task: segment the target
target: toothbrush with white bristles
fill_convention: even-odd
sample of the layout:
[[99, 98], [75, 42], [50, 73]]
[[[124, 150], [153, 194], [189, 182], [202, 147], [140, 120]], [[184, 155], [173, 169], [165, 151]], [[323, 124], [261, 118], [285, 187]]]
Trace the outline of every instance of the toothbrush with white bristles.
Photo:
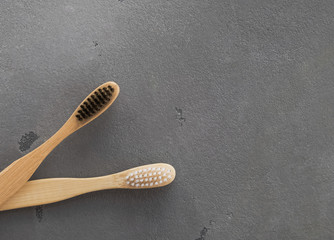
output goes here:
[[112, 189], [143, 189], [163, 187], [171, 183], [175, 178], [176, 173], [174, 168], [171, 165], [163, 163], [155, 163], [157, 164], [144, 165], [111, 175], [89, 178], [55, 178], [35, 180], [27, 182], [24, 186], [3, 204], [0, 207], [0, 211], [46, 204], [52, 203], [64, 200], [87, 193], [101, 190]]

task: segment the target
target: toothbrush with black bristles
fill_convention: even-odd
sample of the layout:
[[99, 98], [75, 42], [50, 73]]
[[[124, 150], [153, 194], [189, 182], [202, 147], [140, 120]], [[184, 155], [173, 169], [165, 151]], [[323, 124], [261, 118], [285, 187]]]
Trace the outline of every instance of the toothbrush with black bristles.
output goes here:
[[2, 204], [19, 190], [29, 179], [49, 153], [61, 142], [67, 137], [99, 116], [110, 107], [119, 94], [119, 86], [113, 82], [106, 82], [97, 88], [81, 103], [63, 126], [50, 138], [40, 146], [31, 152], [12, 163], [0, 173], [0, 205]]

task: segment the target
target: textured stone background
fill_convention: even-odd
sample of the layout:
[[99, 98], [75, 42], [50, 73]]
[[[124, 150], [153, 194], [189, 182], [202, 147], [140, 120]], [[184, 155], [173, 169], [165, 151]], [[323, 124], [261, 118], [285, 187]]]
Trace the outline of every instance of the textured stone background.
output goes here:
[[334, 1], [218, 0], [28, 0], [1, 0], [0, 8], [0, 169], [4, 168], [48, 139], [64, 122], [84, 97], [93, 89], [105, 81], [114, 81], [120, 84], [121, 93], [111, 109], [92, 123], [71, 136], [52, 152], [34, 175], [33, 179], [52, 177], [88, 177], [114, 173], [134, 166], [156, 162], [165, 162], [174, 165], [178, 174], [174, 184], [161, 189], [137, 191], [115, 190], [97, 192], [54, 204], [0, 213], [0, 239], [25, 239], [29, 240], [74, 239], [198, 240], [243, 239], [334, 239], [334, 78]]

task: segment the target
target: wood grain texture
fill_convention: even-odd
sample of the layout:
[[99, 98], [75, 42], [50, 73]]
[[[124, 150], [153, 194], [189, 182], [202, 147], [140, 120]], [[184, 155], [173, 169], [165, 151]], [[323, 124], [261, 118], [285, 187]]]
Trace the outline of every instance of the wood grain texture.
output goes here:
[[[55, 178], [35, 180], [27, 182], [17, 193], [0, 206], [0, 211], [33, 206], [57, 202], [90, 192], [101, 190], [121, 188], [128, 189], [137, 189], [163, 187], [171, 183], [175, 178], [175, 170], [171, 165], [163, 163], [146, 165], [134, 168], [118, 173], [101, 177], [87, 178]], [[142, 187], [136, 186], [131, 186], [130, 181], [130, 174], [137, 172], [138, 177], [139, 177], [144, 169], [151, 169], [155, 168], [157, 170], [149, 171], [153, 176], [159, 176], [158, 172], [162, 169], [165, 171], [170, 171], [170, 178], [166, 181], [164, 181], [160, 184], [153, 184], [153, 186], [146, 186]], [[135, 178], [140, 182], [142, 178], [144, 182], [149, 182], [148, 177], [145, 181], [143, 177], [140, 178]], [[152, 172], [157, 174], [153, 175]]]
[[[6, 168], [0, 173], [0, 205], [3, 203], [20, 189], [29, 179], [49, 153], [63, 140], [67, 137], [99, 116], [112, 104], [117, 97], [119, 93], [119, 88], [117, 84], [113, 82], [106, 82], [94, 90], [77, 108], [73, 113], [66, 123], [62, 126], [60, 130], [55, 133], [52, 137], [40, 146], [33, 151], [19, 159], [14, 162]], [[75, 116], [80, 109], [80, 106], [85, 102], [87, 98], [91, 95], [97, 90], [107, 86], [110, 85], [114, 88], [113, 94], [110, 100], [107, 104], [103, 105], [103, 108], [90, 118], [79, 121]]]

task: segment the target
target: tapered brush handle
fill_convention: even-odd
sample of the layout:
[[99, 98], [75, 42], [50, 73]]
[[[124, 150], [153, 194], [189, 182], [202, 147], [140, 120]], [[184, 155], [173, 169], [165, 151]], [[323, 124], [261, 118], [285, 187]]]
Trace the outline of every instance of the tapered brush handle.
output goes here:
[[0, 206], [9, 198], [17, 192], [30, 178], [42, 162], [46, 157], [63, 139], [67, 137], [71, 133], [67, 133], [69, 126], [68, 124], [66, 128], [62, 128], [54, 135], [50, 139], [40, 146], [33, 151], [17, 160], [11, 164], [0, 173]]
[[114, 186], [112, 179], [108, 175], [103, 177], [91, 178], [55, 178], [36, 180], [27, 182], [17, 193], [0, 206], [0, 211], [33, 206], [47, 204], [56, 202], [71, 198], [86, 193], [100, 190], [113, 188]]

